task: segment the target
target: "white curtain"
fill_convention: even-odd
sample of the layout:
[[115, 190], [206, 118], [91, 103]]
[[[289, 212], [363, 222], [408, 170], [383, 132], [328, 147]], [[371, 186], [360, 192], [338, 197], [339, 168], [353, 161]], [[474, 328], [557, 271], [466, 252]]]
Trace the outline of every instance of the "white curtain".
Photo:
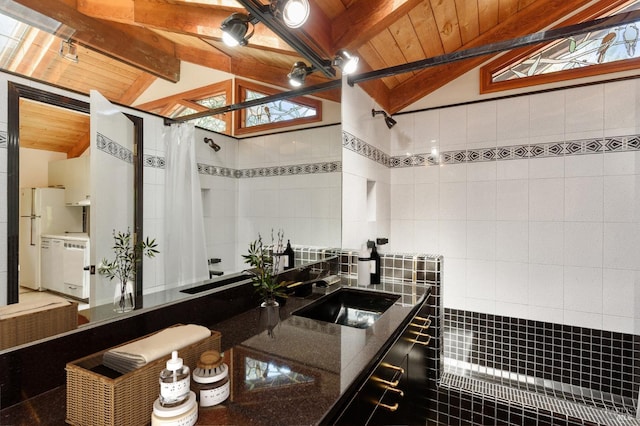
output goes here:
[[163, 136], [167, 153], [165, 175], [165, 246], [162, 250], [165, 254], [165, 277], [167, 286], [184, 285], [209, 278], [206, 250], [205, 233], [200, 183], [198, 173], [195, 154], [195, 125], [187, 123], [171, 124]]

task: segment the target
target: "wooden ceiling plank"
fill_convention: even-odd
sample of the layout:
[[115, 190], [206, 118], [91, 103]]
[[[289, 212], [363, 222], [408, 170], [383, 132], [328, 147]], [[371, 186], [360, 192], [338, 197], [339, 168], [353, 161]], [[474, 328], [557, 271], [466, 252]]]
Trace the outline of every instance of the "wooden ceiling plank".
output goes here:
[[446, 53], [453, 52], [462, 46], [462, 42], [456, 9], [455, 3], [450, 1], [430, 0], [432, 9], [445, 52]]
[[[367, 43], [358, 49], [358, 54], [362, 57], [367, 57], [367, 63], [371, 69], [382, 69], [386, 67], [386, 63], [384, 59], [380, 56], [378, 51], [373, 47], [371, 43]], [[394, 87], [399, 84], [399, 79], [395, 76], [390, 76], [382, 79], [387, 88]], [[364, 67], [360, 67], [359, 72], [365, 72], [367, 71]]]
[[[463, 49], [480, 46], [537, 32], [539, 29], [561, 20], [573, 11], [585, 5], [589, 0], [540, 0], [535, 2], [461, 48]], [[476, 67], [487, 60], [487, 57], [479, 57], [425, 69], [416, 73], [414, 77], [397, 86], [393, 91], [393, 97], [390, 102], [390, 114], [399, 111], [437, 89]]]
[[514, 14], [518, 12], [519, 0], [499, 0], [499, 8], [498, 17], [500, 23], [507, 19]]
[[[180, 73], [180, 64], [178, 59], [155, 46], [141, 41], [146, 38], [141, 33], [148, 32], [148, 30], [132, 28], [129, 34], [107, 23], [82, 14], [74, 7], [61, 0], [48, 0], [44, 2], [40, 0], [14, 0], [19, 4], [46, 15], [76, 30], [73, 39], [100, 52], [128, 63], [136, 67], [173, 82], [178, 82]], [[131, 37], [138, 32], [141, 37]]]
[[455, 2], [458, 18], [461, 38], [463, 44], [469, 43], [473, 39], [478, 36], [480, 32], [478, 14], [479, 14], [478, 7], [478, 3], [474, 1], [460, 0], [455, 0]]
[[444, 50], [437, 28], [437, 26], [429, 1], [424, 1], [409, 12], [409, 17], [418, 37], [426, 57], [438, 56], [444, 54]]
[[499, 6], [498, 1], [494, 0], [478, 0], [478, 8], [479, 24], [480, 34], [485, 33], [498, 24], [499, 20]]
[[379, 33], [419, 4], [423, 0], [361, 0], [354, 6], [348, 8], [333, 20], [331, 26], [333, 45], [338, 48], [356, 50], [365, 43]]
[[[372, 39], [370, 43], [373, 48], [378, 52], [378, 56], [384, 60], [385, 64], [385, 68], [396, 65], [400, 65], [406, 63], [404, 56], [397, 44], [393, 36], [389, 30], [385, 30]], [[402, 82], [412, 77], [410, 73], [405, 74], [400, 74], [395, 76], [398, 81]]]
[[389, 28], [389, 30], [404, 57], [405, 62], [412, 62], [426, 58], [423, 49], [409, 16], [405, 15], [392, 24]]

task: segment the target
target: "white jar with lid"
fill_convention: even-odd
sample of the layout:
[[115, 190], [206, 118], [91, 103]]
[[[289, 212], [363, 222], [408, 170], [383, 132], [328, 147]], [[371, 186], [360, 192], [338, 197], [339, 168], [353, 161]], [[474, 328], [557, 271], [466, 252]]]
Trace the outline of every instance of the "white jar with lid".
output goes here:
[[196, 424], [198, 417], [198, 407], [195, 394], [190, 390], [187, 397], [180, 405], [168, 407], [162, 405], [159, 398], [154, 402], [152, 415], [151, 418], [151, 426], [193, 426]]
[[226, 400], [230, 394], [229, 370], [227, 365], [222, 362], [222, 357], [218, 351], [211, 350], [203, 352], [192, 375], [192, 389], [195, 393], [200, 407], [211, 407], [219, 404]]

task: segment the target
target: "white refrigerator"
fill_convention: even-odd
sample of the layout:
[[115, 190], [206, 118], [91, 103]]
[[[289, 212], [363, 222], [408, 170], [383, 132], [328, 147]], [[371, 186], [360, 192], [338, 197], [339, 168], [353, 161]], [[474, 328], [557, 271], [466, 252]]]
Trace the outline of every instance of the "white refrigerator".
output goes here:
[[20, 188], [19, 250], [19, 285], [36, 290], [43, 290], [41, 276], [41, 236], [48, 234], [63, 234], [67, 232], [82, 232], [82, 208], [65, 206], [65, 190], [60, 188]]

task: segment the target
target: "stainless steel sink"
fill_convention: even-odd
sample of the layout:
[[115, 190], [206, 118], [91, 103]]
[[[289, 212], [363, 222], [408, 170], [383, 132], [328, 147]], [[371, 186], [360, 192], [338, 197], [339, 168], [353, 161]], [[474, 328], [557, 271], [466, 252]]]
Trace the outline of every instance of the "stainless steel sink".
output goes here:
[[293, 315], [358, 328], [368, 328], [390, 307], [399, 299], [399, 295], [352, 288], [341, 288], [294, 312]]

